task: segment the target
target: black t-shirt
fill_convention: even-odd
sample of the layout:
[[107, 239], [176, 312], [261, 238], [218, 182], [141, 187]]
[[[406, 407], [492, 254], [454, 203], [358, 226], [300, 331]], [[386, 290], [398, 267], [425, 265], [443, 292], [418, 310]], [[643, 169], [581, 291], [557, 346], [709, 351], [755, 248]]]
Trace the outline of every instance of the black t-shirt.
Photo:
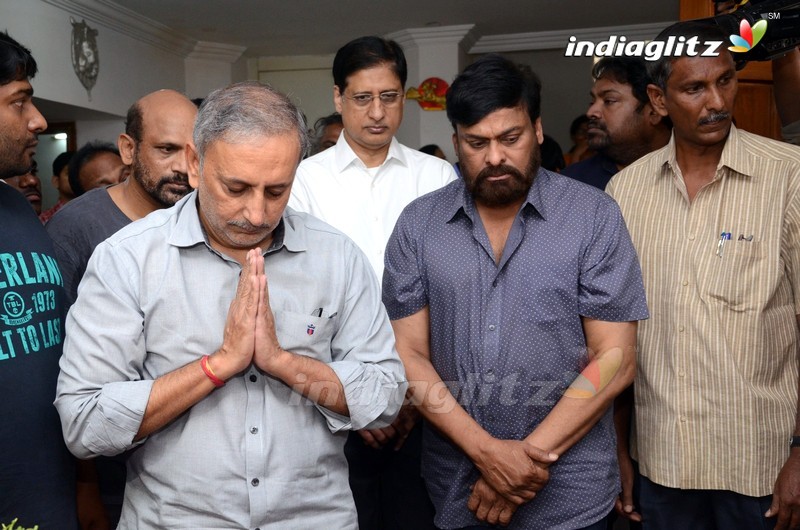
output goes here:
[[30, 205], [19, 192], [0, 182], [0, 422], [0, 524], [9, 525], [16, 520], [14, 528], [77, 529], [74, 460], [65, 447], [59, 419], [53, 403], [64, 334], [65, 311], [63, 281], [50, 240]]

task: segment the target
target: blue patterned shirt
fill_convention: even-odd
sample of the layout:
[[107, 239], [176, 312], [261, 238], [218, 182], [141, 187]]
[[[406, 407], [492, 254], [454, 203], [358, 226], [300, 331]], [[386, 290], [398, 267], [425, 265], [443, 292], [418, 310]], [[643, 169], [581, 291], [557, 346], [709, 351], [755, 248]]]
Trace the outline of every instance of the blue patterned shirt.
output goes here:
[[[430, 311], [430, 345], [432, 364], [468, 413], [492, 436], [503, 439], [523, 439], [549, 414], [563, 392], [588, 363], [581, 316], [606, 321], [631, 321], [648, 318], [639, 263], [617, 204], [603, 192], [563, 176], [540, 169], [513, 224], [499, 265], [495, 261], [489, 239], [462, 179], [412, 202], [402, 214], [387, 247], [382, 293], [391, 320], [407, 317], [428, 306]], [[567, 529], [588, 526], [610, 513], [619, 488], [613, 421], [610, 409], [592, 430], [552, 466], [550, 481], [536, 498], [518, 509], [509, 528]], [[457, 446], [426, 425], [422, 471], [436, 509], [436, 526], [447, 529], [479, 524], [467, 507], [470, 488], [480, 476], [477, 470]]]

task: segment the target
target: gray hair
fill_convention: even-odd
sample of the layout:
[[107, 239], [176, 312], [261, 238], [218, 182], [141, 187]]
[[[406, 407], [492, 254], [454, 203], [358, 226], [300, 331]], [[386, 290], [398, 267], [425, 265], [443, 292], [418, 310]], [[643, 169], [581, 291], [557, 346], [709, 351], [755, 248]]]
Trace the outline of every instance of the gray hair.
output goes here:
[[290, 133], [297, 134], [300, 150], [300, 161], [309, 150], [310, 142], [304, 116], [288, 97], [268, 85], [252, 81], [248, 81], [234, 84], [214, 91], [205, 99], [199, 110], [194, 129], [193, 138], [201, 168], [206, 150], [213, 142], [221, 140], [233, 143], [259, 137], [272, 137]]

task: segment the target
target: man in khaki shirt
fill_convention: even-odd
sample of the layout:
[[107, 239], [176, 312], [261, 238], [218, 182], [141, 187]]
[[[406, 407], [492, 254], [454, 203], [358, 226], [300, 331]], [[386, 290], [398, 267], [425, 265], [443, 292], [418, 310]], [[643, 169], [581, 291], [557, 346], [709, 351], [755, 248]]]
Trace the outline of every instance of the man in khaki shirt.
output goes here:
[[[651, 319], [639, 325], [639, 370], [635, 382], [635, 415], [631, 453], [641, 472], [640, 507], [645, 529], [800, 528], [800, 447], [800, 427], [797, 416], [798, 378], [798, 331], [796, 317], [800, 312], [800, 149], [742, 131], [731, 124], [737, 88], [734, 60], [722, 42], [718, 57], [676, 57], [659, 60], [650, 71], [655, 84], [647, 87], [652, 105], [675, 124], [669, 145], [640, 159], [617, 175], [606, 189], [619, 203], [641, 260]], [[698, 36], [700, 41], [727, 41], [725, 36], [690, 22], [669, 27], [662, 35]], [[628, 513], [635, 511], [628, 492], [633, 479], [623, 480], [623, 502]], [[630, 467], [623, 454], [622, 471]]]

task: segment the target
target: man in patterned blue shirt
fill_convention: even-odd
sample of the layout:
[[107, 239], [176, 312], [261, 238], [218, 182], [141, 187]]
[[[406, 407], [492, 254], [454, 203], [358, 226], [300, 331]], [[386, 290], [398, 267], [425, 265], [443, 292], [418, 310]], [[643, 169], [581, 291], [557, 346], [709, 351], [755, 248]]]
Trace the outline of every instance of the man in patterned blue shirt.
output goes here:
[[509, 524], [513, 528], [572, 529], [603, 528], [619, 489], [612, 407], [613, 399], [631, 383], [634, 374], [636, 321], [648, 317], [638, 261], [618, 207], [611, 198], [596, 189], [540, 168], [540, 85], [502, 56], [488, 55], [470, 66], [455, 80], [447, 96], [447, 114], [455, 129], [454, 143], [464, 178], [412, 202], [401, 215], [387, 248], [382, 294], [391, 319], [414, 399], [426, 420], [422, 470], [436, 510], [436, 526], [445, 529], [470, 528], [484, 524]]

